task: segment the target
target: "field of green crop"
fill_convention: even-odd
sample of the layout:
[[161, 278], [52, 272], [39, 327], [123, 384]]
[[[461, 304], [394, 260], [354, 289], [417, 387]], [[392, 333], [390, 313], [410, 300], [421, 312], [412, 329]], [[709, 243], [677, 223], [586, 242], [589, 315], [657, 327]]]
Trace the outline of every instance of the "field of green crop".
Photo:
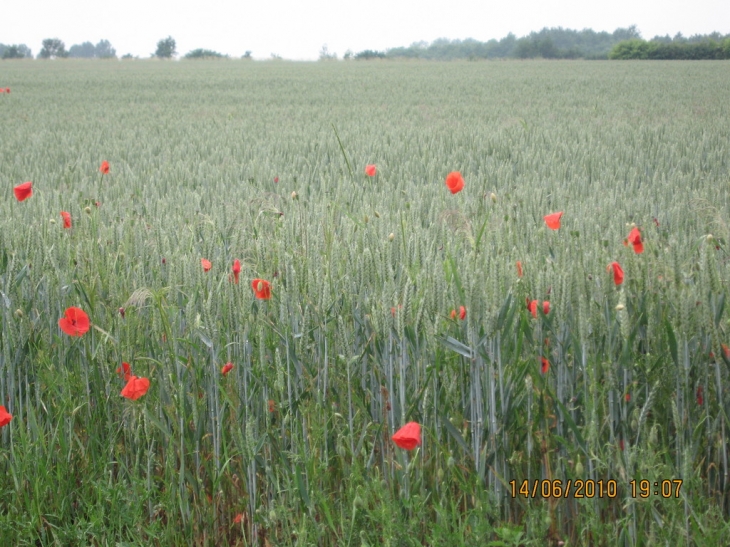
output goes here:
[[[0, 545], [391, 546], [570, 546], [727, 545], [730, 541], [730, 349], [730, 315], [726, 301], [730, 276], [730, 64], [726, 62], [569, 62], [377, 63], [3, 61], [0, 69], [0, 129], [0, 401], [13, 418], [0, 429]], [[92, 325], [82, 336], [69, 336], [58, 325], [68, 307], [82, 308]], [[390, 437], [408, 421], [421, 424], [422, 443], [412, 451], [397, 447]], [[116, 373], [124, 361], [150, 388], [135, 401], [120, 395], [127, 382]], [[464, 190], [452, 195], [444, 181], [455, 170], [465, 178]], [[256, 298], [254, 279], [271, 282], [271, 299]], [[13, 188], [31, 180], [33, 196], [18, 202]], [[544, 216], [563, 211], [558, 230], [548, 228]], [[625, 273], [620, 286], [607, 266], [615, 261]], [[644, 250], [625, 240], [638, 227]], [[235, 259], [241, 261], [240, 283], [231, 275]], [[69, 212], [72, 226], [66, 229], [60, 211]]]

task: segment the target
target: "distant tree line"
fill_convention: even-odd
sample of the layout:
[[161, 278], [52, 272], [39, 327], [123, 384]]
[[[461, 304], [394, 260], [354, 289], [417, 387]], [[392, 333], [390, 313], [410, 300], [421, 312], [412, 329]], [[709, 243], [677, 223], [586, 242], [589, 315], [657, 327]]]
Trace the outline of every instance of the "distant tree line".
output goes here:
[[13, 59], [32, 58], [32, 52], [25, 44], [7, 45], [0, 43], [0, 59]]
[[[406, 47], [397, 47], [382, 51], [364, 50], [348, 58], [360, 60], [410, 58], [439, 60], [516, 58], [521, 59], [535, 58], [556, 59], [662, 58], [729, 58], [719, 56], [718, 51], [725, 51], [727, 37], [716, 33], [685, 38], [679, 34], [673, 38], [667, 36], [654, 38], [649, 42], [643, 41], [636, 26], [617, 29], [613, 32], [597, 32], [587, 28], [580, 31], [561, 28], [545, 28], [520, 38], [511, 33], [500, 40], [493, 39], [483, 43], [475, 39], [458, 40], [438, 39], [431, 43], [418, 42]], [[627, 49], [633, 54], [634, 50], [654, 56], [640, 57], [613, 57], [615, 48], [628, 42], [630, 46], [621, 46], [618, 51], [624, 56]]]
[[[390, 48], [385, 51], [365, 50], [355, 54], [348, 50], [342, 57], [346, 60], [398, 59], [403, 58], [438, 60], [515, 58], [580, 59], [730, 59], [730, 34], [724, 35], [716, 32], [708, 35], [697, 35], [687, 38], [678, 33], [675, 37], [657, 36], [648, 41], [642, 39], [635, 25], [627, 28], [619, 28], [611, 33], [605, 31], [597, 32], [591, 29], [573, 30], [560, 27], [543, 29], [520, 38], [511, 33], [499, 40], [494, 39], [484, 42], [472, 39], [458, 40], [438, 39], [431, 43], [423, 42], [414, 43], [407, 47]], [[80, 58], [115, 59], [117, 53], [108, 40], [101, 40], [95, 45], [90, 42], [72, 45], [67, 51], [63, 41], [57, 38], [50, 38], [42, 41], [42, 46], [37, 59]], [[25, 44], [7, 45], [0, 43], [0, 59], [32, 58], [32, 52]], [[175, 39], [169, 36], [157, 42], [157, 51], [151, 56], [169, 60], [177, 55]], [[228, 56], [212, 50], [198, 48], [187, 53], [183, 59], [195, 59], [228, 58]], [[337, 53], [330, 53], [325, 44], [319, 55], [320, 60], [337, 60]], [[250, 60], [252, 53], [248, 50], [242, 58]], [[133, 58], [131, 54], [125, 54], [122, 59]], [[272, 53], [271, 59], [282, 58]]]
[[625, 41], [615, 45], [608, 54], [609, 59], [623, 60], [634, 59], [669, 60], [699, 60], [730, 59], [730, 35], [722, 36], [717, 33], [701, 37], [683, 38], [681, 34], [672, 39], [668, 37], [656, 37], [650, 41], [635, 39]]

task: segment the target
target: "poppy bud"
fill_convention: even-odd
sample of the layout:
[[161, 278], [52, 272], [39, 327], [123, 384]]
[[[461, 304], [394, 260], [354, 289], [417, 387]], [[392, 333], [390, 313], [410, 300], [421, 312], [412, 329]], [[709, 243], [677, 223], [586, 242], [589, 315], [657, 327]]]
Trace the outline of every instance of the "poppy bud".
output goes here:
[[490, 195], [490, 198], [493, 203], [495, 203], [497, 202], [497, 198], [496, 194], [492, 192]]
[[582, 476], [583, 470], [583, 466], [580, 460], [578, 460], [577, 464], [576, 462], [575, 468], [576, 476], [580, 478]]
[[87, 207], [84, 208], [84, 212], [87, 214], [91, 214], [91, 208], [87, 206]]
[[393, 241], [395, 237], [394, 233], [390, 233], [388, 237], [389, 241]]
[[380, 215], [378, 211], [374, 211], [374, 214], [376, 218], [380, 218]]
[[622, 304], [619, 304], [615, 307], [616, 311], [623, 311], [625, 308], [626, 307]]
[[53, 224], [57, 223], [56, 222], [56, 220], [54, 219], [50, 219], [50, 223]]
[[367, 223], [369, 222], [369, 218], [366, 214], [364, 217], [364, 222]]
[[298, 196], [296, 192], [294, 190], [291, 194], [291, 199], [295, 200], [298, 199]]
[[712, 242], [714, 239], [713, 235], [712, 234], [708, 234], [706, 237], [706, 239], [708, 242]]
[[440, 481], [442, 481], [444, 476], [444, 472], [442, 468], [439, 468], [437, 471], [437, 479]]
[[15, 314], [16, 317], [18, 318], [22, 318], [23, 316], [23, 311], [20, 309], [16, 309]]
[[453, 457], [451, 456], [450, 456], [447, 461], [447, 467], [449, 468], [453, 468], [455, 464], [455, 461]]

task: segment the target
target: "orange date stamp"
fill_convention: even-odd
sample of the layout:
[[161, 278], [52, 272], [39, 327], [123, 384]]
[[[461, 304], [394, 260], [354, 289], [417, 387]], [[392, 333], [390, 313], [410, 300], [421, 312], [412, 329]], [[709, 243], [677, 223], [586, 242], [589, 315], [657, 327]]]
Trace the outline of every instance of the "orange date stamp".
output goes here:
[[[522, 497], [527, 498], [615, 498], [620, 495], [617, 481], [612, 479], [606, 480], [579, 479], [559, 480], [542, 480], [536, 479], [529, 481], [525, 479], [521, 481], [512, 480], [509, 482], [512, 498]], [[629, 488], [625, 495], [635, 498], [639, 497], [645, 499], [652, 495], [664, 498], [679, 498], [683, 480], [676, 479], [651, 482], [647, 480], [629, 481]]]

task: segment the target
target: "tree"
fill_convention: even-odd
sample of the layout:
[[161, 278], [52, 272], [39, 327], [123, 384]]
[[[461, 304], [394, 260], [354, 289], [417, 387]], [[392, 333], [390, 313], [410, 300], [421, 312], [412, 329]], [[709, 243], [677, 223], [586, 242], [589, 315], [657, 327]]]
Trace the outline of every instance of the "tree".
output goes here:
[[62, 58], [68, 57], [68, 52], [66, 51], [64, 42], [57, 38], [53, 38], [51, 39], [46, 39], [42, 41], [42, 48], [39, 54], [39, 58], [45, 59]]
[[95, 57], [102, 59], [111, 59], [116, 58], [116, 50], [113, 48], [108, 40], [100, 40], [95, 47]]
[[157, 49], [155, 53], [155, 56], [162, 59], [169, 59], [177, 54], [176, 47], [176, 42], [170, 35], [166, 38], [161, 40], [157, 43]]
[[323, 44], [321, 51], [320, 49], [319, 60], [322, 61], [333, 60], [337, 60], [337, 54], [335, 53], [331, 53], [330, 55], [327, 44]]
[[252, 52], [249, 50], [248, 49], [242, 57], [242, 59], [247, 60], [252, 60]]
[[80, 44], [75, 44], [70, 47], [68, 53], [68, 57], [73, 58], [95, 58], [95, 48], [92, 43], [87, 41]]
[[4, 59], [14, 59], [31, 58], [32, 56], [31, 50], [24, 44], [16, 45], [4, 46], [0, 45], [0, 56]]
[[184, 57], [186, 59], [194, 59], [217, 58], [227, 58], [228, 56], [215, 51], [199, 48], [188, 52]]

